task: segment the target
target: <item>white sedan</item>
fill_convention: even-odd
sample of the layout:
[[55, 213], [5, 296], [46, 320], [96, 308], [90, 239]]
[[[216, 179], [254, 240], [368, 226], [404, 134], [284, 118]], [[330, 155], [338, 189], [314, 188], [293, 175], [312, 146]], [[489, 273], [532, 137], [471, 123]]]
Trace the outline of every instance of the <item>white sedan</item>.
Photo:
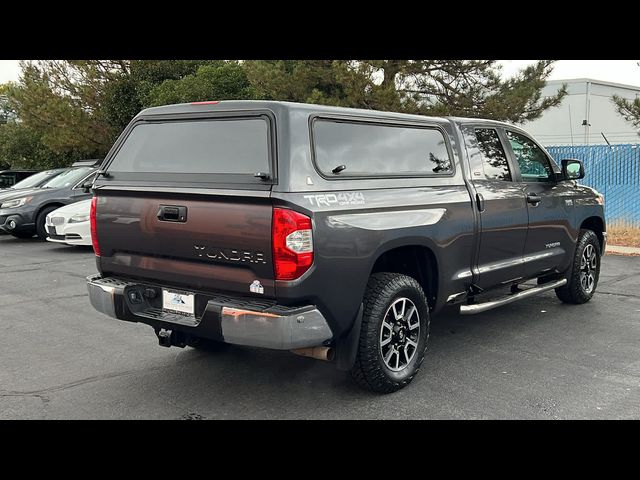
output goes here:
[[65, 243], [71, 245], [92, 245], [90, 226], [90, 212], [91, 198], [65, 206], [53, 211], [47, 215], [45, 224], [48, 235], [47, 241], [61, 243]]

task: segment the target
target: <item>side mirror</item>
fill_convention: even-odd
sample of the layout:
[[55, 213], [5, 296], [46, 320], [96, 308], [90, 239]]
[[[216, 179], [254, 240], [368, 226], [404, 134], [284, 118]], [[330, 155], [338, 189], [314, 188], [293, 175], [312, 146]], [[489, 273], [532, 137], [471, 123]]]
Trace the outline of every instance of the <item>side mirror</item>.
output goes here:
[[564, 159], [561, 161], [562, 169], [562, 175], [565, 180], [576, 180], [581, 179], [585, 177], [584, 165], [580, 160], [572, 159]]

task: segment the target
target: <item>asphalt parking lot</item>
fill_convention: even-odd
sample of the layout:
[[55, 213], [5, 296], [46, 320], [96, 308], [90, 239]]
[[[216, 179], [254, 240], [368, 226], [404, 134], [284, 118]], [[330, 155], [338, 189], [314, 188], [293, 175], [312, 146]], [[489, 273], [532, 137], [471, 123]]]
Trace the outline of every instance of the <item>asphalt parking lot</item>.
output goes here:
[[0, 419], [338, 419], [467, 419], [490, 418], [555, 419], [640, 418], [640, 257], [605, 256], [598, 293], [592, 302], [578, 307], [561, 304], [552, 292], [469, 318], [450, 311], [433, 319], [430, 345], [422, 371], [410, 386], [395, 394], [382, 396], [362, 391], [332, 365], [282, 352], [236, 347], [218, 353], [159, 347], [151, 327], [125, 323], [99, 315], [88, 303], [84, 278], [96, 270], [92, 250], [0, 236]]

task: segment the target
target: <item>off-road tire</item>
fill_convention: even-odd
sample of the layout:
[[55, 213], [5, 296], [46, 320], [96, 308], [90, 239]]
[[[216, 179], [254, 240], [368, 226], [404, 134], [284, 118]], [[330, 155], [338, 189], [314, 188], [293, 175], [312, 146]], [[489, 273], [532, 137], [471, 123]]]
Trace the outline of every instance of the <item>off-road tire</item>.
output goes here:
[[[592, 230], [581, 230], [579, 236], [571, 268], [571, 274], [567, 284], [554, 290], [557, 296], [562, 302], [572, 304], [582, 304], [588, 302], [593, 296], [596, 290], [599, 277], [601, 262], [599, 238]], [[581, 283], [581, 264], [583, 255], [590, 244], [595, 252], [595, 257], [597, 262], [595, 270], [595, 282], [590, 292], [587, 292]]]
[[[408, 385], [419, 371], [424, 359], [429, 333], [430, 320], [428, 303], [423, 290], [418, 281], [401, 273], [374, 273], [369, 279], [363, 301], [363, 315], [359, 343], [354, 366], [351, 371], [352, 378], [363, 388], [380, 393], [389, 393], [399, 390]], [[381, 354], [381, 334], [382, 324], [388, 311], [396, 300], [404, 297], [412, 301], [415, 306], [419, 316], [420, 325], [418, 341], [418, 345], [411, 359], [402, 371], [394, 371], [387, 367]]]
[[53, 211], [61, 207], [58, 206], [52, 206], [45, 208], [39, 212], [36, 218], [36, 234], [40, 240], [44, 240], [48, 237], [48, 233], [46, 229], [45, 220], [46, 222], [46, 216]]

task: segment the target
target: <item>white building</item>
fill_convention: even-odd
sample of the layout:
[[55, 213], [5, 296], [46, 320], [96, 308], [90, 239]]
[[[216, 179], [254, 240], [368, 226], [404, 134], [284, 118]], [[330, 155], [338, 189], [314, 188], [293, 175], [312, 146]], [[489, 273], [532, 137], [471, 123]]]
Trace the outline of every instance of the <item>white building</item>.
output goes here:
[[524, 125], [524, 128], [545, 146], [560, 145], [582, 145], [607, 144], [603, 134], [611, 144], [640, 143], [640, 137], [637, 130], [618, 113], [612, 99], [614, 94], [631, 100], [640, 97], [640, 87], [582, 78], [578, 79], [548, 81], [542, 92], [543, 97], [553, 95], [565, 82], [567, 86], [567, 95], [559, 106], [546, 110], [541, 117]]

